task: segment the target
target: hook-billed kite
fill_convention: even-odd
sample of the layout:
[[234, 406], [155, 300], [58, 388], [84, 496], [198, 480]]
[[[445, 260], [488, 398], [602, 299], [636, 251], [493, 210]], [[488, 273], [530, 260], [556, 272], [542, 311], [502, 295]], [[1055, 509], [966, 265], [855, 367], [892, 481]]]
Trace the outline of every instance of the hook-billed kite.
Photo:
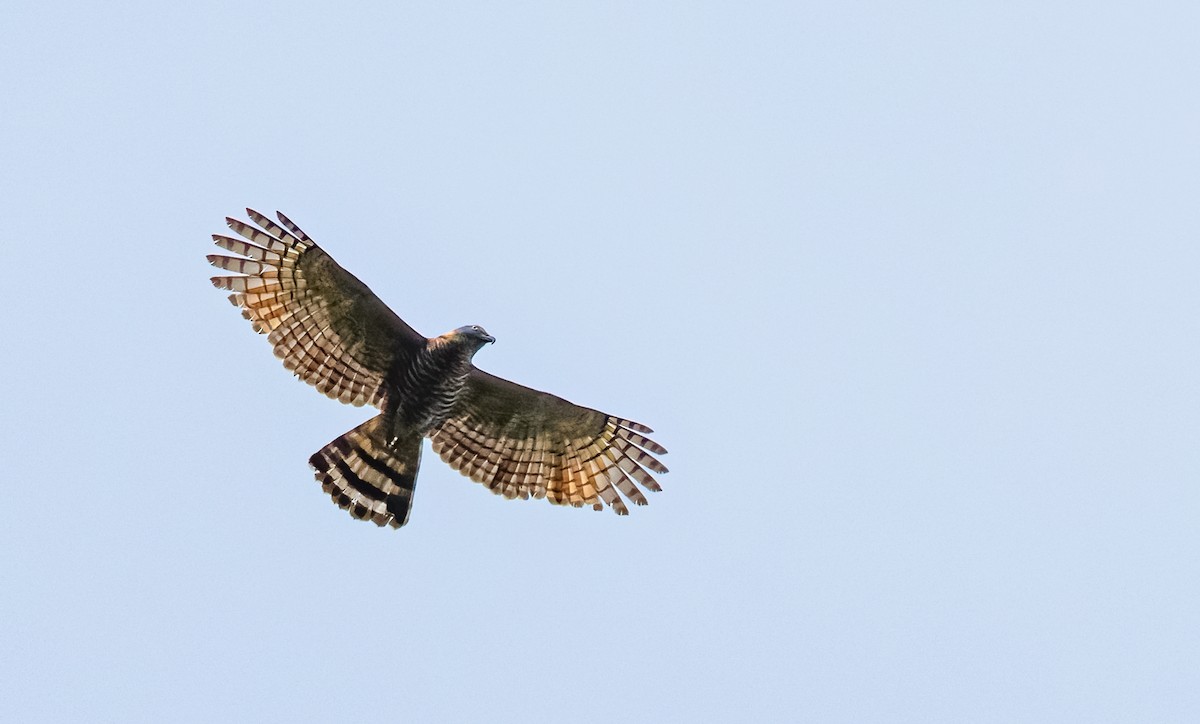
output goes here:
[[378, 415], [329, 443], [308, 460], [325, 492], [354, 517], [398, 528], [408, 520], [424, 436], [431, 438], [433, 450], [453, 468], [505, 498], [545, 498], [556, 505], [610, 507], [621, 516], [629, 513], [622, 497], [640, 506], [648, 502], [638, 486], [654, 492], [661, 489], [650, 474], [668, 471], [654, 456], [667, 451], [646, 436], [653, 430], [641, 424], [593, 410], [483, 372], [471, 363], [475, 353], [495, 339], [477, 325], [464, 326], [435, 338], [424, 338], [395, 314], [367, 286], [345, 270], [284, 215], [277, 212], [278, 222], [247, 208], [252, 225], [227, 217], [227, 225], [243, 239], [213, 234], [216, 245], [241, 256], [209, 255], [210, 264], [240, 275], [212, 277], [214, 286], [232, 292], [229, 298], [258, 333], [264, 333], [286, 368], [327, 396], [357, 406], [369, 404], [381, 410]]

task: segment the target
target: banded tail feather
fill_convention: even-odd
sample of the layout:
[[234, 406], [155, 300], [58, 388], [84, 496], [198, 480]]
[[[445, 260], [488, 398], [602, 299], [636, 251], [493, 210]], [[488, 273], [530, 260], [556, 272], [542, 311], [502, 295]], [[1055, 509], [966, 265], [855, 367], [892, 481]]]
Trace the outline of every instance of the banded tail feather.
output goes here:
[[407, 522], [412, 503], [416, 475], [420, 460], [422, 438], [416, 435], [387, 442], [383, 434], [383, 416], [379, 415], [339, 437], [311, 456], [309, 462], [323, 488], [340, 508], [346, 510], [355, 518], [398, 528]]

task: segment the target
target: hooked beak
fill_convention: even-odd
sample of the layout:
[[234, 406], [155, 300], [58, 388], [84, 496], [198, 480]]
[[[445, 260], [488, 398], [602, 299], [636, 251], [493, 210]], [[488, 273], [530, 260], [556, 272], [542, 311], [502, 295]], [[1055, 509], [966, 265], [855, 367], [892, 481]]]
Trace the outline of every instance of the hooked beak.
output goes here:
[[485, 335], [481, 338], [486, 342], [484, 343], [495, 343], [496, 339], [493, 336], [489, 335]]

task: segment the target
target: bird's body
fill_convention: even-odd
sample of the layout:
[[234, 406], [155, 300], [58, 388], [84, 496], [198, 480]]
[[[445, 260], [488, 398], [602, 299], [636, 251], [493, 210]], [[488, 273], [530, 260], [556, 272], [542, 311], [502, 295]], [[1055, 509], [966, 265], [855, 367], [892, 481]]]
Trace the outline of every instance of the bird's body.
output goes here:
[[407, 521], [424, 437], [431, 437], [434, 451], [455, 469], [508, 498], [547, 497], [552, 503], [612, 508], [621, 515], [628, 512], [621, 495], [639, 505], [647, 502], [635, 483], [651, 491], [660, 489], [647, 470], [664, 474], [667, 470], [649, 453], [662, 454], [667, 451], [643, 435], [650, 429], [487, 374], [472, 365], [475, 352], [494, 339], [478, 326], [466, 326], [430, 340], [418, 334], [282, 214], [278, 215], [281, 226], [262, 214], [246, 209], [258, 228], [230, 218], [227, 224], [247, 241], [214, 234], [216, 244], [243, 257], [209, 255], [211, 264], [243, 275], [213, 278], [214, 285], [233, 292], [229, 297], [258, 332], [265, 333], [286, 367], [327, 396], [355, 405], [372, 404], [381, 413], [331, 442], [309, 459], [324, 490], [355, 517], [398, 528]]
[[390, 416], [389, 427], [397, 435], [407, 431], [424, 437], [447, 420], [467, 381], [475, 352], [485, 343], [476, 337], [456, 332], [429, 340], [421, 350], [388, 377], [388, 393], [383, 410]]

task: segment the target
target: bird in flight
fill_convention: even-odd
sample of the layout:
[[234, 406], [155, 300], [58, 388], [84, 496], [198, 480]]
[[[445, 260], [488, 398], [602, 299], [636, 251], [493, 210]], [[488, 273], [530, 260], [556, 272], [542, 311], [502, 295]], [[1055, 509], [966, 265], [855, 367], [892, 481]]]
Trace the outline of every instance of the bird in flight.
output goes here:
[[468, 325], [431, 339], [419, 334], [285, 216], [277, 212], [278, 221], [247, 208], [251, 224], [227, 217], [226, 223], [239, 237], [212, 235], [217, 246], [240, 256], [208, 255], [210, 264], [238, 275], [212, 277], [257, 332], [265, 335], [285, 367], [327, 396], [355, 406], [374, 405], [379, 414], [329, 443], [308, 459], [323, 490], [355, 518], [398, 529], [408, 521], [424, 438], [431, 438], [433, 451], [454, 469], [505, 498], [545, 498], [554, 504], [603, 509], [606, 505], [622, 516], [629, 513], [623, 498], [639, 506], [648, 503], [641, 489], [661, 490], [651, 474], [668, 472], [655, 457], [667, 451], [646, 436], [654, 431], [641, 424], [594, 410], [486, 373], [473, 365], [473, 357], [483, 346], [496, 340], [480, 326]]

